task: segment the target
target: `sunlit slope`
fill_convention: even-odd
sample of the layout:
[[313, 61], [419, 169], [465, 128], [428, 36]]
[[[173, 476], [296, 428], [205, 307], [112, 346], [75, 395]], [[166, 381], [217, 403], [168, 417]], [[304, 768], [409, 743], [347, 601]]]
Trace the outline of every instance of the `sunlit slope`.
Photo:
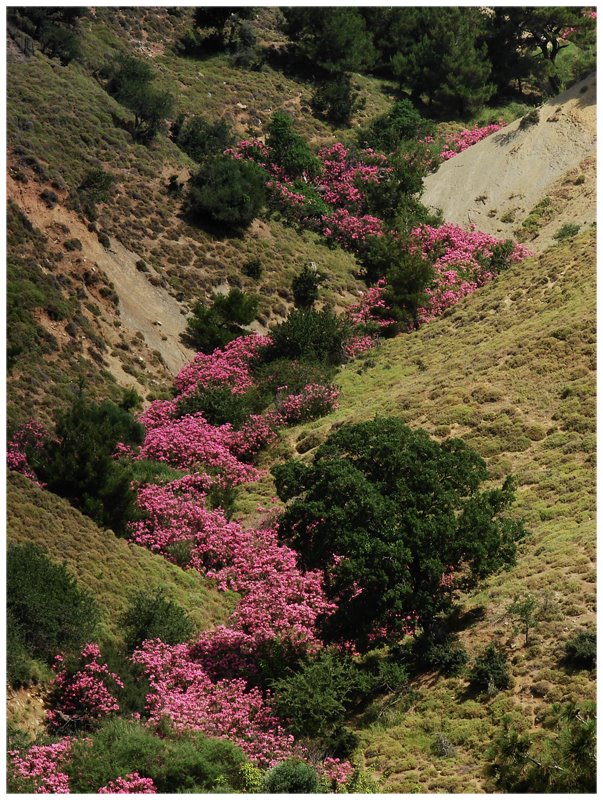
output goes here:
[[[592, 231], [516, 266], [459, 305], [449, 315], [415, 333], [384, 342], [379, 349], [343, 369], [338, 378], [342, 390], [339, 410], [328, 417], [289, 431], [279, 450], [293, 453], [297, 447], [306, 459], [334, 425], [368, 419], [376, 415], [397, 415], [413, 427], [424, 427], [437, 437], [460, 436], [485, 457], [497, 483], [507, 474], [515, 474], [518, 490], [517, 513], [524, 517], [529, 534], [520, 547], [517, 566], [488, 580], [477, 594], [463, 599], [466, 610], [482, 608], [484, 614], [459, 634], [471, 657], [492, 639], [501, 642], [509, 654], [515, 687], [484, 702], [466, 698], [467, 681], [428, 675], [413, 684], [413, 694], [386, 709], [372, 709], [358, 722], [365, 760], [384, 780], [384, 791], [483, 791], [487, 786], [488, 747], [504, 713], [537, 725], [549, 703], [594, 696], [594, 682], [590, 672], [570, 672], [560, 664], [565, 640], [594, 622], [595, 569], [595, 301], [594, 236]], [[546, 619], [539, 621], [528, 648], [504, 611], [514, 597], [531, 593], [547, 606]], [[435, 758], [431, 749], [440, 731], [458, 748], [454, 758]], [[260, 499], [257, 493], [242, 500], [245, 508]], [[261, 490], [273, 493], [268, 480]]]
[[19, 474], [10, 472], [8, 477], [7, 498], [7, 534], [9, 543], [30, 541], [46, 548], [50, 557], [59, 562], [64, 561], [81, 586], [93, 594], [101, 611], [103, 634], [111, 638], [121, 635], [119, 616], [127, 608], [131, 595], [138, 591], [152, 593], [158, 589], [164, 589], [166, 597], [180, 604], [188, 613], [199, 629], [209, 628], [225, 620], [229, 612], [231, 595], [220, 593], [209, 582], [193, 572], [187, 572], [145, 549], [118, 538], [109, 530], [103, 530], [61, 498], [41, 489]]

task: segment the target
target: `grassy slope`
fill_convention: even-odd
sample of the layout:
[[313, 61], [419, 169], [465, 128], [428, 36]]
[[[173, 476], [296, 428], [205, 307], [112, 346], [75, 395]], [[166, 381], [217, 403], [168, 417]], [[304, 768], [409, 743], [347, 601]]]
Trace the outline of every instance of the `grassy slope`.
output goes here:
[[[364, 759], [384, 778], [384, 791], [463, 792], [484, 791], [487, 762], [485, 750], [503, 713], [514, 713], [518, 724], [536, 724], [548, 703], [594, 696], [593, 676], [586, 672], [569, 672], [559, 665], [565, 640], [594, 621], [595, 498], [594, 494], [595, 402], [594, 235], [591, 231], [509, 270], [443, 318], [412, 334], [386, 342], [362, 361], [346, 366], [337, 378], [342, 390], [339, 410], [328, 417], [288, 431], [277, 452], [282, 455], [323, 439], [333, 425], [367, 419], [377, 415], [397, 415], [414, 427], [424, 427], [438, 437], [461, 436], [485, 457], [497, 482], [510, 472], [516, 476], [518, 487], [517, 512], [523, 516], [530, 534], [521, 546], [516, 568], [490, 578], [476, 594], [463, 598], [465, 610], [484, 608], [484, 617], [461, 632], [461, 638], [471, 657], [494, 637], [508, 648], [515, 687], [483, 704], [465, 696], [467, 681], [426, 675], [413, 686], [414, 695], [389, 709], [373, 708], [359, 721]], [[549, 603], [549, 618], [539, 623], [528, 649], [503, 612], [515, 595], [530, 593]], [[458, 748], [455, 758], [437, 758], [429, 752], [438, 732], [443, 732]], [[241, 509], [246, 512], [273, 493], [269, 479], [242, 498]]]
[[137, 591], [151, 592], [158, 588], [164, 589], [167, 597], [180, 604], [189, 614], [200, 630], [210, 628], [225, 620], [234, 595], [218, 592], [210, 582], [191, 572], [187, 572], [145, 549], [117, 537], [112, 531], [99, 528], [94, 522], [69, 505], [67, 501], [39, 488], [21, 475], [9, 472], [7, 492], [7, 534], [9, 543], [30, 541], [45, 547], [55, 561], [65, 561], [80, 584], [95, 596], [102, 614], [101, 639], [113, 639], [120, 636], [119, 616], [127, 608], [131, 594]]

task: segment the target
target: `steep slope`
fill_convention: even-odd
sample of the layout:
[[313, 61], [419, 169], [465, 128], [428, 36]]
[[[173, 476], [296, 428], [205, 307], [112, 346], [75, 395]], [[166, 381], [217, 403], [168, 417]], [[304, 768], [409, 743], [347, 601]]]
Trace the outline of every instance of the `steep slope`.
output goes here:
[[[539, 109], [537, 121], [531, 123], [527, 117], [516, 121], [441, 165], [437, 172], [426, 178], [423, 201], [429, 206], [442, 208], [445, 221], [457, 223], [465, 227], [472, 224], [485, 232], [506, 237], [517, 235], [530, 239], [530, 246], [540, 253], [551, 244], [553, 235], [563, 224], [570, 223], [587, 226], [595, 222], [594, 165], [596, 130], [596, 75], [592, 75], [546, 103]], [[527, 228], [521, 225], [538, 204], [548, 196], [550, 202], [535, 225]]]
[[[426, 675], [412, 685], [411, 692], [393, 705], [371, 708], [358, 723], [365, 760], [383, 779], [385, 792], [468, 792], [485, 790], [488, 761], [486, 750], [504, 713], [536, 726], [551, 702], [593, 697], [594, 685], [592, 673], [571, 671], [562, 666], [563, 643], [578, 631], [594, 623], [595, 567], [595, 392], [594, 235], [590, 232], [512, 268], [440, 319], [412, 334], [387, 341], [360, 361], [346, 366], [337, 377], [342, 390], [339, 410], [325, 418], [288, 431], [278, 449], [278, 458], [300, 452], [305, 460], [333, 427], [382, 415], [397, 415], [413, 427], [424, 427], [437, 437], [460, 436], [486, 459], [495, 482], [513, 473], [518, 487], [517, 513], [524, 518], [530, 535], [521, 545], [516, 568], [490, 578], [478, 593], [464, 598], [466, 621], [460, 637], [471, 657], [492, 639], [499, 640], [509, 652], [515, 688], [482, 703], [466, 695], [466, 680]], [[530, 646], [526, 648], [504, 610], [516, 595], [531, 593], [547, 605], [547, 616], [538, 623]], [[453, 758], [435, 758], [431, 751], [437, 733], [443, 733], [458, 749]], [[274, 493], [268, 481], [245, 498], [241, 507], [250, 511], [254, 503]]]
[[102, 638], [114, 638], [120, 635], [119, 616], [128, 606], [130, 596], [137, 591], [152, 592], [159, 588], [164, 589], [167, 597], [175, 601], [187, 611], [199, 629], [207, 629], [223, 621], [227, 617], [231, 602], [228, 594], [218, 592], [210, 582], [200, 577], [198, 573], [186, 572], [147, 550], [117, 537], [112, 531], [99, 528], [92, 520], [84, 516], [63, 499], [40, 488], [19, 474], [9, 472], [7, 491], [7, 536], [9, 543], [30, 541], [46, 548], [51, 558], [59, 562], [64, 561], [82, 586], [92, 593], [97, 601], [102, 617]]

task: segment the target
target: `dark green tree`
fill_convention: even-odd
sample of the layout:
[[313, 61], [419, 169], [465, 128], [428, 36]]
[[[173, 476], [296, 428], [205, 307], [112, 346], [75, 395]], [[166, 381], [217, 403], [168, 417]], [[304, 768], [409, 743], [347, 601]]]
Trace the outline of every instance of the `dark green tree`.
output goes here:
[[272, 116], [267, 128], [268, 135], [266, 140], [266, 144], [270, 150], [271, 160], [285, 171], [287, 177], [293, 179], [301, 176], [305, 173], [312, 177], [319, 173], [320, 162], [310, 149], [306, 141], [294, 131], [292, 118], [284, 112], [278, 110]]
[[134, 115], [134, 122], [131, 129], [134, 138], [146, 141], [151, 140], [158, 132], [163, 121], [170, 116], [173, 110], [175, 101], [173, 96], [170, 92], [153, 85], [155, 74], [152, 68], [141, 59], [131, 56], [122, 56], [117, 60], [116, 65], [110, 72], [107, 90], [123, 105], [132, 111]]
[[193, 316], [189, 319], [186, 334], [187, 339], [198, 350], [202, 352], [212, 352], [216, 347], [221, 347], [246, 332], [242, 326], [248, 325], [256, 318], [258, 307], [258, 300], [256, 296], [245, 293], [236, 287], [230, 289], [228, 293], [215, 295], [211, 307], [199, 301], [193, 309]]
[[510, 719], [504, 720], [502, 730], [489, 752], [496, 786], [504, 792], [521, 793], [547, 793], [563, 795], [578, 793], [596, 794], [596, 706], [592, 701], [578, 704], [553, 705], [545, 722], [545, 728], [539, 735], [518, 732]]
[[442, 113], [464, 116], [473, 114], [487, 102], [496, 89], [489, 81], [491, 67], [483, 40], [485, 20], [480, 9], [467, 7], [414, 9], [405, 34], [414, 41], [408, 49], [400, 49], [392, 58], [392, 68], [402, 88], [410, 87], [412, 99], [417, 99], [426, 94], [430, 105], [435, 101]]
[[527, 43], [538, 49], [544, 63], [552, 93], [557, 94], [561, 89], [561, 82], [556, 67], [556, 59], [561, 50], [569, 45], [562, 34], [569, 28], [575, 28], [578, 40], [588, 41], [593, 37], [596, 27], [595, 21], [587, 12], [589, 7], [518, 7], [508, 9], [510, 19], [521, 32]]
[[126, 524], [133, 516], [135, 507], [135, 496], [130, 487], [130, 471], [127, 463], [113, 459], [113, 453], [118, 442], [130, 445], [140, 444], [144, 437], [144, 427], [128, 412], [108, 400], [98, 404], [88, 401], [81, 391], [69, 408], [58, 416], [54, 434], [41, 449], [33, 452], [30, 461], [38, 475], [51, 491], [67, 499], [84, 513], [100, 524], [111, 528], [117, 532], [123, 532]]
[[508, 660], [505, 652], [491, 642], [476, 659], [469, 673], [469, 681], [472, 688], [479, 692], [493, 694], [500, 690], [507, 689], [511, 687], [511, 678], [508, 671]]
[[301, 272], [292, 280], [292, 289], [296, 308], [311, 308], [318, 298], [320, 285], [324, 282], [325, 278], [316, 268], [305, 264]]
[[236, 160], [225, 156], [218, 156], [206, 160], [198, 172], [190, 178], [187, 202], [188, 209], [193, 217], [201, 220], [208, 219], [221, 226], [235, 231], [246, 228], [261, 212], [266, 203], [265, 172], [253, 162]]
[[424, 430], [413, 431], [395, 418], [382, 418], [366, 423], [342, 426], [320, 446], [310, 467], [294, 460], [273, 468], [277, 491], [281, 500], [290, 501], [280, 520], [279, 533], [283, 540], [298, 551], [304, 568], [323, 570], [327, 595], [338, 601], [338, 610], [324, 621], [324, 634], [332, 640], [353, 640], [361, 649], [368, 646], [373, 636], [399, 637], [409, 618], [416, 614], [423, 628], [429, 628], [437, 614], [452, 608], [452, 590], [442, 583], [442, 576], [453, 569], [459, 586], [468, 586], [514, 561], [516, 541], [524, 533], [521, 524], [501, 516], [515, 498], [510, 478], [500, 489], [481, 490], [479, 485], [489, 477], [483, 459], [460, 440], [450, 439], [439, 445]]
[[376, 55], [372, 40], [359, 9], [352, 7], [321, 8], [317, 7], [287, 7], [282, 9], [285, 19], [285, 32], [307, 60], [330, 72], [360, 72], [371, 66]]
[[207, 156], [219, 156], [234, 143], [234, 137], [230, 127], [226, 121], [221, 120], [211, 123], [201, 116], [194, 116], [187, 119], [181, 117], [174, 124], [172, 135], [177, 145], [189, 155], [196, 163], [202, 163]]
[[314, 111], [336, 126], [350, 125], [351, 118], [365, 107], [366, 101], [354, 87], [350, 76], [345, 73], [333, 73], [329, 79], [320, 83], [315, 90], [311, 99], [311, 104]]
[[92, 638], [100, 618], [98, 609], [92, 596], [78, 586], [77, 582], [67, 569], [66, 565], [53, 562], [42, 548], [31, 543], [10, 545], [7, 555], [7, 609], [29, 654], [50, 664], [58, 653], [75, 653], [81, 645]]

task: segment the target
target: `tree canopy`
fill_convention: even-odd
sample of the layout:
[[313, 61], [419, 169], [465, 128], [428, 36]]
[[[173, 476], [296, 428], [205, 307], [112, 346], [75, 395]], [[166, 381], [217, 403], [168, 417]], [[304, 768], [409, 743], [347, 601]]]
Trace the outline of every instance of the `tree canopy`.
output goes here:
[[280, 521], [280, 537], [299, 552], [304, 568], [323, 570], [328, 595], [338, 601], [338, 610], [324, 622], [326, 636], [333, 640], [352, 640], [362, 649], [375, 641], [399, 637], [416, 620], [427, 629], [436, 615], [451, 607], [454, 586], [468, 586], [514, 560], [516, 541], [524, 532], [521, 524], [500, 515], [514, 500], [512, 481], [508, 478], [500, 489], [480, 490], [480, 484], [489, 477], [483, 459], [460, 440], [450, 439], [440, 444], [421, 430], [413, 431], [396, 418], [379, 418], [369, 422], [341, 427], [319, 448], [310, 467], [294, 460], [273, 468], [279, 499], [290, 501]]

